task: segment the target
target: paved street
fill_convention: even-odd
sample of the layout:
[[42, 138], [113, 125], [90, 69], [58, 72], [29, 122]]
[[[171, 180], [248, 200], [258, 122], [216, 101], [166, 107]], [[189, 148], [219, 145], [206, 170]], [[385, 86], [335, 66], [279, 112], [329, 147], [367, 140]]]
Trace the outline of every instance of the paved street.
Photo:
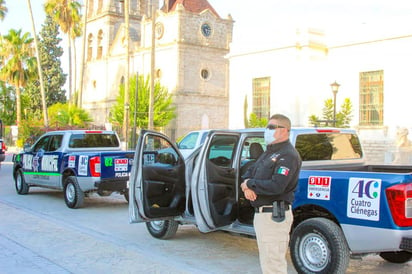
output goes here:
[[[16, 195], [11, 174], [11, 162], [3, 162], [0, 175], [0, 273], [175, 273], [260, 273], [256, 243], [254, 239], [236, 236], [221, 232], [202, 234], [193, 226], [181, 226], [175, 238], [165, 241], [152, 238], [147, 232], [144, 224], [129, 224], [127, 203], [121, 195], [112, 195], [108, 197], [93, 196], [85, 199], [84, 208], [72, 210], [66, 207], [62, 193], [52, 190], [37, 188], [32, 188], [28, 195]], [[401, 265], [387, 263], [378, 256], [368, 256], [360, 260], [352, 260], [347, 273], [412, 273], [412, 262]], [[289, 261], [289, 273], [297, 273]]]

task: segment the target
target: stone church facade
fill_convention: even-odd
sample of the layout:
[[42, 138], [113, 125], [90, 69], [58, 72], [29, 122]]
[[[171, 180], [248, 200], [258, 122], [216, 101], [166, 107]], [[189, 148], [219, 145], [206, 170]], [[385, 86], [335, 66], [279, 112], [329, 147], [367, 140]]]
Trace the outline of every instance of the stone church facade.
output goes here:
[[[174, 139], [179, 137], [191, 130], [213, 128], [228, 128], [229, 86], [229, 62], [225, 57], [229, 52], [229, 47], [232, 39], [233, 21], [230, 17], [223, 19], [206, 0], [165, 0], [160, 5], [153, 1], [156, 10], [155, 23], [155, 78], [172, 93], [177, 117], [163, 131]], [[111, 107], [116, 101], [120, 85], [126, 78], [125, 20], [123, 2], [116, 0], [88, 0], [85, 63], [83, 78], [83, 86], [82, 107], [89, 111], [93, 118], [95, 124], [102, 125], [109, 123]], [[130, 51], [129, 64], [130, 76], [138, 74], [150, 77], [151, 68], [152, 32], [151, 0], [130, 0], [129, 15]]]

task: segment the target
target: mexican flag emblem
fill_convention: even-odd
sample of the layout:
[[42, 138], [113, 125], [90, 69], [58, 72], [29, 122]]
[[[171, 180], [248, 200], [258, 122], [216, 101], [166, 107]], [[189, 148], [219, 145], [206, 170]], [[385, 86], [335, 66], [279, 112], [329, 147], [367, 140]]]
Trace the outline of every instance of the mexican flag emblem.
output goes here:
[[289, 172], [289, 168], [282, 166], [278, 169], [277, 173], [280, 174], [287, 176]]

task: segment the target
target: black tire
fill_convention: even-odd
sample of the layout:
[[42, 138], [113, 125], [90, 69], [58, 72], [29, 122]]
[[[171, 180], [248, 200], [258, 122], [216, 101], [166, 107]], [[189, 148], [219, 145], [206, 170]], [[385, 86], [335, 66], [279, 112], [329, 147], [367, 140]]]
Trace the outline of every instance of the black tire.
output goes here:
[[15, 180], [15, 184], [16, 192], [21, 195], [24, 195], [28, 193], [29, 191], [29, 186], [25, 181], [23, 173], [21, 169], [18, 169], [16, 173]]
[[14, 179], [15, 184], [17, 193], [21, 195], [25, 195], [25, 194], [29, 193], [29, 185], [27, 184], [25, 178], [24, 180], [23, 171], [20, 169], [18, 169], [16, 173], [16, 177]]
[[171, 220], [163, 220], [159, 221], [156, 221], [146, 222], [146, 225], [147, 229], [151, 235], [155, 238], [162, 239], [168, 239], [173, 237], [176, 233], [179, 225], [177, 221]]
[[64, 193], [65, 201], [66, 205], [70, 208], [78, 208], [82, 206], [83, 204], [84, 198], [84, 194], [79, 185], [75, 176], [70, 176], [65, 180], [64, 189]]
[[345, 273], [349, 263], [350, 255], [348, 246], [342, 231], [340, 227], [332, 221], [324, 218], [314, 218], [303, 221], [293, 230], [290, 243], [291, 252], [291, 256], [295, 269], [300, 273]]
[[378, 255], [380, 255], [380, 257], [389, 262], [394, 263], [400, 264], [405, 263], [411, 260], [412, 258], [412, 253], [405, 251], [400, 251], [398, 252], [382, 252]]

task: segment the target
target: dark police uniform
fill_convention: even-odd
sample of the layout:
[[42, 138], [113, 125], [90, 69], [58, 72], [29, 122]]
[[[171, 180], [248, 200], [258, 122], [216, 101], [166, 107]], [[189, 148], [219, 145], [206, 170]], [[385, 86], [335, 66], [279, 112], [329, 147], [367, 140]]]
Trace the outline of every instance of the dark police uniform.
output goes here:
[[247, 183], [248, 188], [254, 191], [258, 195], [256, 200], [251, 202], [252, 206], [256, 208], [265, 205], [271, 205], [275, 201], [284, 201], [290, 205], [293, 203], [294, 197], [294, 192], [297, 186], [299, 173], [301, 165], [301, 160], [298, 153], [291, 143], [288, 140], [284, 142], [268, 145], [266, 151], [259, 157], [254, 166], [247, 171], [242, 177], [246, 179], [250, 178]]
[[[247, 180], [247, 187], [256, 193], [257, 197], [255, 201], [250, 201], [255, 210], [254, 223], [259, 250], [259, 258], [263, 274], [270, 273], [287, 273], [287, 261], [286, 256], [288, 245], [290, 228], [293, 221], [292, 211], [290, 207], [294, 199], [294, 195], [298, 182], [299, 173], [302, 162], [298, 153], [289, 140], [283, 142], [272, 144], [267, 146], [267, 150], [260, 156], [253, 167], [249, 168], [242, 178]], [[285, 203], [285, 218], [278, 222], [272, 221], [272, 204], [276, 201]]]

